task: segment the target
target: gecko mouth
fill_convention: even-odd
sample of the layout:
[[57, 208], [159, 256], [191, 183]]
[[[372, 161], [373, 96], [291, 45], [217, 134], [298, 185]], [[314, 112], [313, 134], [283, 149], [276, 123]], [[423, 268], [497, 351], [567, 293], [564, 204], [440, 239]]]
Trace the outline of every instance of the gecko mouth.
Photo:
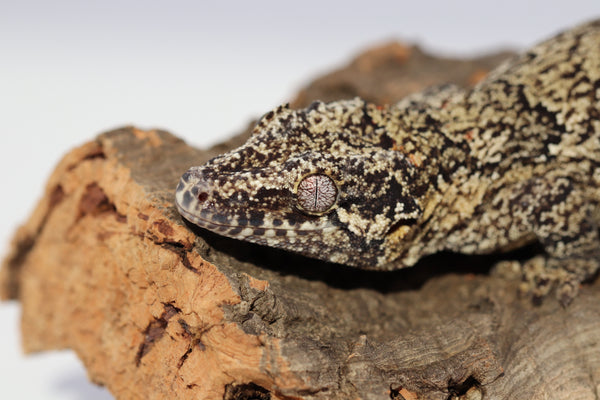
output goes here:
[[185, 219], [200, 227], [228, 237], [237, 238], [259, 242], [269, 242], [269, 238], [280, 238], [284, 237], [288, 238], [301, 237], [313, 234], [320, 234], [326, 232], [335, 230], [334, 225], [310, 229], [282, 228], [267, 227], [267, 226], [262, 227], [247, 225], [238, 225], [234, 224], [218, 223], [209, 218], [202, 218], [190, 213], [183, 209], [177, 204], [178, 211]]

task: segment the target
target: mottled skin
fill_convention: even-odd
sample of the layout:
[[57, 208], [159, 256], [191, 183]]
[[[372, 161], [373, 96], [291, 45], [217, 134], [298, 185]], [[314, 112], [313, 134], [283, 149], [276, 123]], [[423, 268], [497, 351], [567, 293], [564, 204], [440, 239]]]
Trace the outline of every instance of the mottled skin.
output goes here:
[[[283, 105], [262, 117], [247, 144], [184, 173], [176, 192], [177, 208], [191, 222], [222, 235], [297, 252], [307, 256], [368, 269], [389, 270], [411, 266], [424, 256], [444, 249], [471, 254], [507, 250], [538, 239], [546, 251], [545, 256], [523, 264], [523, 276], [533, 294], [542, 296], [557, 285], [559, 298], [566, 304], [575, 296], [580, 282], [596, 273], [600, 265], [600, 240], [598, 234], [600, 211], [600, 21], [596, 21], [555, 36], [492, 72], [486, 79], [468, 92], [449, 86], [414, 95], [393, 106], [381, 107], [357, 99], [326, 104], [318, 101], [306, 109], [294, 111]], [[329, 176], [338, 192], [331, 207], [319, 212], [308, 212], [299, 203], [297, 191], [301, 180], [314, 174]]]

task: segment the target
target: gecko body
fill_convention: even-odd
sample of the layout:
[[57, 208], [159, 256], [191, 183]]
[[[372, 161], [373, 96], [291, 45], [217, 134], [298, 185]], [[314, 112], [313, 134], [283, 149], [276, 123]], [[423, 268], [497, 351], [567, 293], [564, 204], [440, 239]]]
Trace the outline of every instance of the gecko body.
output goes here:
[[302, 111], [281, 106], [261, 117], [246, 144], [187, 171], [176, 189], [176, 205], [181, 214], [191, 222], [222, 235], [300, 253], [306, 256], [367, 269], [389, 270], [412, 266], [423, 256], [443, 250], [477, 254], [509, 249], [537, 240], [545, 249], [544, 259], [523, 264], [524, 280], [540, 297], [556, 286], [561, 300], [567, 304], [575, 295], [580, 282], [594, 275], [600, 267], [600, 239], [598, 235], [600, 209], [600, 20], [560, 33], [498, 68], [470, 91], [448, 86], [412, 95], [394, 105], [381, 107], [358, 99], [328, 103], [316, 102]]

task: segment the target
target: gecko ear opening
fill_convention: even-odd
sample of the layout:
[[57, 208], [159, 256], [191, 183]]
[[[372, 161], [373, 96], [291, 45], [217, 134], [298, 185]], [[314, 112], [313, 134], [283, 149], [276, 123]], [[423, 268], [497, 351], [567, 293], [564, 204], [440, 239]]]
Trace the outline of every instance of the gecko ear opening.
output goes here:
[[392, 224], [386, 234], [386, 236], [398, 236], [401, 238], [403, 238], [417, 222], [416, 217], [411, 219], [403, 219], [399, 220]]
[[396, 208], [398, 210], [402, 209], [402, 212], [396, 212], [394, 216], [393, 221], [385, 235], [398, 240], [402, 240], [411, 231], [413, 227], [417, 225], [422, 214], [422, 210], [418, 204], [412, 199], [407, 199], [407, 202], [397, 203]]

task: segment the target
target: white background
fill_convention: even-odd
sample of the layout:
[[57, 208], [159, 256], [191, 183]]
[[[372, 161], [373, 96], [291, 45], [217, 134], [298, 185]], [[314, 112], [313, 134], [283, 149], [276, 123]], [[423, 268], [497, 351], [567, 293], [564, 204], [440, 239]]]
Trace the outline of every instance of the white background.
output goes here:
[[[599, 0], [539, 1], [508, 0], [493, 3], [480, 0], [436, 2], [428, 1], [326, 0], [221, 2], [213, 1], [64, 1], [20, 1], [0, 0], [0, 165], [1, 171], [0, 250], [5, 256], [8, 242], [17, 225], [26, 219], [43, 190], [44, 183], [62, 154], [102, 132], [126, 124], [167, 129], [199, 147], [213, 144], [242, 129], [248, 121], [287, 100], [308, 80], [344, 63], [367, 46], [394, 38], [421, 43], [427, 50], [449, 55], [467, 56], [508, 47], [524, 48], [566, 27], [600, 16]], [[54, 352], [24, 357], [19, 350], [19, 305], [12, 302], [0, 304], [0, 399], [111, 399], [110, 393], [87, 382], [84, 369], [71, 351]]]

